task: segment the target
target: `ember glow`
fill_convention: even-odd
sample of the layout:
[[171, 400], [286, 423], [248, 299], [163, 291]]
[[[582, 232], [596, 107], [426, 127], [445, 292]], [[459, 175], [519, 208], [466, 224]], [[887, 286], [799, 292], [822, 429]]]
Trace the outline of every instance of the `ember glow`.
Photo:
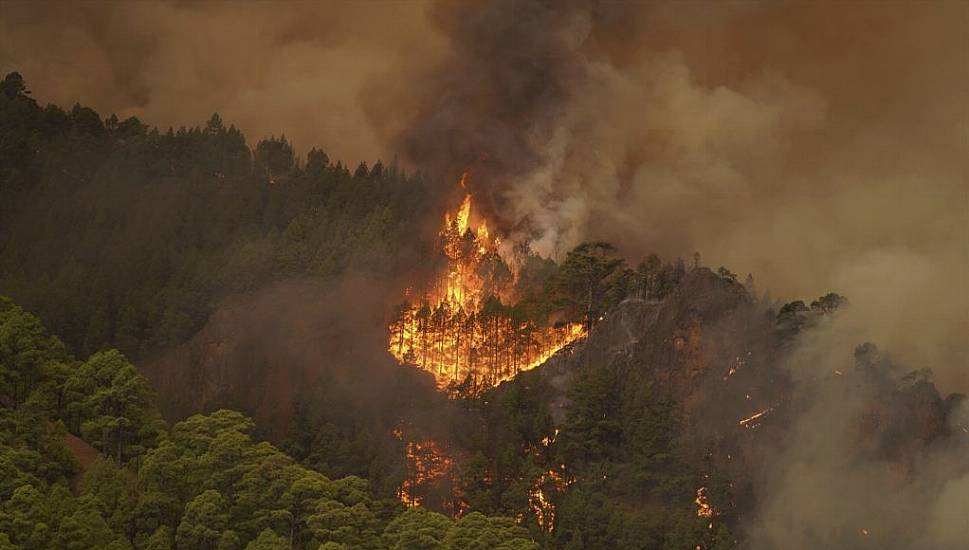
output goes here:
[[[722, 379], [725, 381], [737, 373], [738, 370], [746, 364], [746, 359], [740, 356], [736, 356], [733, 365], [729, 367], [728, 371], [723, 375]], [[751, 354], [751, 352], [747, 352], [748, 358]]]
[[[490, 387], [541, 364], [563, 347], [585, 334], [582, 323], [547, 326], [526, 318], [502, 303], [513, 298], [516, 274], [499, 252], [500, 238], [491, 236], [486, 219], [476, 219], [472, 207], [472, 195], [467, 192], [456, 211], [446, 213], [439, 237], [439, 249], [444, 265], [431, 284], [420, 292], [408, 291], [405, 301], [398, 307], [389, 331], [389, 350], [401, 364], [415, 365], [433, 374], [440, 389], [467, 381], [474, 387]], [[461, 178], [461, 187], [465, 188], [466, 175]]]
[[700, 518], [713, 518], [715, 512], [711, 505], [709, 504], [706, 493], [706, 487], [699, 487], [696, 492], [696, 497], [694, 501], [697, 507], [696, 515]]
[[554, 528], [555, 520], [555, 507], [548, 497], [549, 493], [561, 491], [569, 484], [562, 475], [552, 469], [540, 476], [535, 485], [529, 492], [529, 507], [535, 515], [538, 523], [545, 531], [549, 532]]
[[435, 441], [429, 440], [422, 442], [408, 442], [406, 446], [407, 466], [408, 475], [398, 490], [398, 495], [401, 501], [405, 506], [412, 507], [421, 505], [424, 499], [417, 493], [417, 489], [423, 486], [431, 484], [451, 474], [454, 464], [452, 458], [445, 453]]
[[774, 409], [774, 405], [739, 420], [738, 424], [746, 428], [755, 428], [759, 426], [762, 419]]

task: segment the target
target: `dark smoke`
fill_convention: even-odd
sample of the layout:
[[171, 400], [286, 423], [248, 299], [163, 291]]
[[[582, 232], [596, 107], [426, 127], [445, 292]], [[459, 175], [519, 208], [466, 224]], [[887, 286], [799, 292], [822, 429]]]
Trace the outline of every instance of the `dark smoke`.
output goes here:
[[[236, 3], [3, 3], [0, 10], [0, 70], [21, 70], [41, 101], [88, 103], [102, 111], [141, 117], [150, 124], [199, 124], [216, 110], [254, 138], [284, 131], [302, 150], [321, 144], [333, 158], [356, 160], [399, 154], [404, 165], [428, 171], [448, 189], [466, 167], [473, 169], [472, 188], [507, 234], [553, 256], [590, 237], [612, 240], [633, 258], [653, 250], [667, 257], [702, 252], [704, 264], [755, 273], [758, 285], [778, 295], [817, 296], [833, 290], [848, 296], [854, 306], [837, 334], [805, 345], [791, 369], [804, 373], [841, 369], [853, 346], [870, 339], [912, 368], [932, 367], [941, 393], [969, 390], [969, 159], [966, 154], [969, 120], [969, 4], [958, 0], [927, 2], [624, 2], [501, 0], [495, 2], [242, 4]], [[913, 481], [891, 485], [897, 494], [878, 493], [886, 484], [880, 464], [842, 462], [846, 441], [836, 422], [857, 410], [859, 395], [821, 394], [795, 426], [795, 434], [762, 497], [773, 508], [749, 522], [759, 547], [809, 548], [813, 542], [846, 540], [833, 531], [851, 523], [853, 507], [878, 506], [889, 527], [922, 548], [952, 548], [966, 541], [967, 479], [950, 477], [948, 454], [927, 456]], [[813, 504], [808, 510], [785, 509], [792, 499]]]
[[394, 61], [393, 53], [413, 43], [432, 45], [434, 35], [427, 32], [422, 11], [405, 2], [302, 2], [283, 5], [269, 2], [69, 2], [40, 0], [28, 2], [0, 1], [0, 71], [21, 71], [36, 99], [69, 107], [78, 101], [106, 115], [114, 112], [120, 117], [137, 116], [145, 123], [163, 128], [204, 124], [214, 111], [243, 130], [253, 147], [258, 139], [284, 133], [303, 154], [313, 146], [323, 147], [332, 158], [353, 165], [362, 160], [389, 159], [394, 153], [381, 147], [355, 97], [365, 82], [388, 70]]
[[315, 145], [348, 162], [400, 155], [402, 164], [430, 172], [449, 191], [462, 170], [471, 167], [479, 206], [514, 240], [530, 240], [537, 251], [558, 256], [581, 239], [600, 238], [615, 242], [634, 259], [648, 252], [687, 257], [699, 249], [706, 265], [754, 273], [759, 287], [777, 296], [816, 296], [835, 289], [849, 297], [869, 317], [868, 336], [910, 362], [935, 366], [940, 385], [956, 391], [969, 389], [969, 353], [963, 339], [969, 331], [969, 159], [965, 154], [969, 113], [969, 45], [965, 34], [969, 8], [964, 2], [648, 2], [506, 1], [419, 4], [398, 2], [269, 4], [265, 3], [4, 3], [0, 15], [0, 70], [21, 70], [39, 100], [69, 105], [76, 101], [162, 126], [200, 123], [216, 110], [254, 139], [285, 132], [302, 152]]
[[529, 240], [536, 251], [557, 257], [581, 240], [599, 238], [618, 243], [633, 259], [653, 250], [668, 257], [702, 252], [704, 264], [753, 273], [774, 296], [817, 295], [837, 289], [866, 314], [867, 339], [879, 341], [910, 362], [932, 364], [944, 388], [967, 389], [969, 354], [962, 335], [969, 333], [969, 161], [964, 153], [969, 104], [969, 49], [964, 31], [969, 9], [965, 3], [783, 3], [548, 2], [533, 0], [478, 3], [444, 2], [429, 10], [429, 20], [446, 38], [444, 55], [436, 62], [400, 60], [399, 69], [369, 87], [363, 97], [380, 136], [408, 162], [439, 175], [446, 186], [470, 165], [474, 191], [513, 240]]
[[[702, 251], [705, 263], [751, 272], [776, 295], [817, 295], [836, 289], [855, 304], [836, 329], [803, 343], [788, 367], [802, 385], [826, 372], [850, 368], [852, 347], [871, 339], [913, 368], [931, 367], [942, 394], [969, 389], [969, 185], [969, 158], [964, 154], [969, 115], [968, 5], [960, 3], [771, 3], [535, 2], [443, 3], [431, 11], [433, 24], [447, 37], [448, 52], [438, 64], [408, 64], [367, 91], [369, 110], [382, 136], [409, 161], [448, 179], [472, 165], [472, 186], [507, 232], [543, 253], [557, 256], [583, 239], [600, 238], [616, 242], [633, 258], [654, 250], [668, 256]], [[753, 548], [861, 547], [873, 543], [889, 548], [947, 548], [966, 540], [965, 447], [911, 451], [912, 468], [901, 475], [892, 463], [859, 453], [855, 421], [877, 397], [864, 389], [826, 386], [806, 397], [788, 440], [769, 458], [765, 481], [755, 489], [761, 508], [741, 526]], [[419, 75], [415, 85], [402, 75]]]

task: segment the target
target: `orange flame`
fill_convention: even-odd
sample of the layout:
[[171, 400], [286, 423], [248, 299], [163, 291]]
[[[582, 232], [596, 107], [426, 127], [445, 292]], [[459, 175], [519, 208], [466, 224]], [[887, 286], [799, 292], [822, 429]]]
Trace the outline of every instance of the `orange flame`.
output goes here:
[[454, 465], [453, 459], [445, 453], [434, 440], [419, 442], [407, 442], [406, 451], [408, 476], [402, 483], [398, 490], [398, 496], [404, 505], [409, 507], [420, 506], [423, 502], [423, 498], [416, 491], [423, 486], [433, 483], [449, 475]]
[[715, 511], [709, 503], [706, 494], [706, 487], [699, 487], [696, 492], [696, 497], [694, 502], [697, 506], [696, 516], [702, 518], [711, 518], [715, 515]]
[[[473, 220], [472, 194], [466, 193], [458, 209], [445, 215], [439, 243], [445, 266], [416, 302], [402, 304], [390, 326], [389, 351], [402, 364], [414, 365], [433, 373], [440, 389], [469, 380], [475, 388], [492, 386], [541, 364], [563, 347], [584, 335], [584, 326], [578, 322], [560, 326], [541, 326], [532, 320], [517, 318], [501, 308], [501, 300], [510, 298], [515, 282], [515, 275], [499, 253], [499, 238], [491, 236], [486, 219], [480, 218], [476, 232], [470, 229]], [[466, 173], [459, 184], [465, 189], [467, 177]]]
[[541, 475], [536, 482], [535, 486], [531, 488], [528, 494], [529, 498], [528, 504], [530, 509], [535, 515], [537, 521], [540, 527], [549, 533], [554, 528], [555, 518], [555, 506], [549, 499], [545, 491], [561, 491], [570, 484], [564, 477], [552, 469]]

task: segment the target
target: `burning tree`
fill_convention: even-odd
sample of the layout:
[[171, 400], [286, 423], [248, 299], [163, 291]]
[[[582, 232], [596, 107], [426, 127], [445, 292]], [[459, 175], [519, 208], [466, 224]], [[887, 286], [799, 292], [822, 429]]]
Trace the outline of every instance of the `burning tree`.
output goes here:
[[437, 245], [443, 267], [425, 289], [408, 292], [405, 300], [397, 307], [390, 327], [389, 350], [400, 363], [415, 365], [432, 373], [441, 389], [462, 384], [472, 388], [489, 387], [542, 363], [557, 351], [585, 333], [583, 323], [553, 323], [521, 304], [508, 304], [514, 298], [518, 276], [500, 252], [501, 239], [491, 236], [486, 220], [480, 219], [476, 229], [472, 229], [472, 196], [468, 192], [455, 212], [447, 212]]

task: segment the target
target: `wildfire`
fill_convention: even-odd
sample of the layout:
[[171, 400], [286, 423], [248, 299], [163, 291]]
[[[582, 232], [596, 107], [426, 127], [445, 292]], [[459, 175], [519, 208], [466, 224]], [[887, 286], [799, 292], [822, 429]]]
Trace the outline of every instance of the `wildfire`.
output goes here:
[[[722, 379], [725, 381], [731, 377], [742, 367], [746, 365], [746, 359], [739, 356], [735, 357], [734, 364], [729, 367], [727, 372], [723, 375]], [[753, 353], [747, 352], [748, 357]]]
[[[445, 213], [444, 226], [439, 234], [439, 247], [444, 266], [433, 282], [410, 301], [401, 304], [390, 327], [389, 351], [402, 364], [415, 365], [433, 374], [440, 389], [467, 381], [474, 387], [492, 386], [539, 365], [563, 347], [585, 334], [582, 323], [571, 323], [559, 326], [546, 326], [501, 303], [512, 297], [516, 275], [499, 252], [500, 239], [491, 236], [486, 219], [481, 219], [473, 231], [472, 195], [467, 191], [457, 211]], [[459, 184], [465, 189], [466, 173]]]
[[746, 428], [755, 428], [760, 425], [760, 420], [774, 409], [774, 405], [739, 420], [738, 424]]
[[408, 465], [408, 476], [402, 483], [398, 491], [398, 496], [404, 505], [410, 507], [421, 505], [424, 499], [414, 491], [423, 485], [432, 483], [449, 475], [454, 465], [453, 459], [445, 453], [434, 440], [420, 442], [408, 442], [406, 446], [406, 453]]
[[550, 470], [541, 475], [536, 482], [535, 486], [530, 489], [529, 494], [529, 507], [535, 515], [538, 523], [545, 531], [550, 531], [554, 528], [555, 516], [555, 506], [548, 498], [546, 491], [561, 491], [566, 487], [571, 484], [570, 481], [554, 470]]
[[700, 518], [713, 518], [715, 512], [711, 505], [709, 504], [706, 493], [706, 487], [699, 487], [696, 492], [696, 497], [694, 501], [697, 506], [696, 516]]

